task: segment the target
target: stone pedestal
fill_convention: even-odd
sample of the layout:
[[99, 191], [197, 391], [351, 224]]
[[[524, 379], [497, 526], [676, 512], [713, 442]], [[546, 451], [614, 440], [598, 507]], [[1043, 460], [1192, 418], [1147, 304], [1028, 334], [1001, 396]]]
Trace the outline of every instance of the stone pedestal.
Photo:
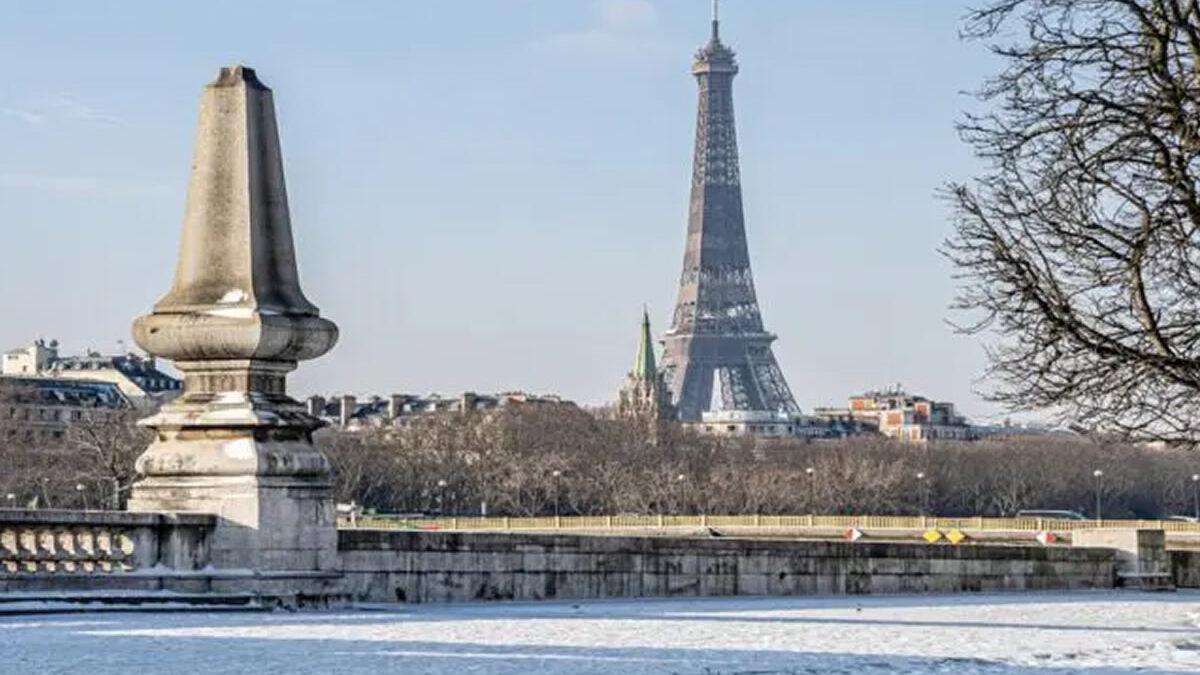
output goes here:
[[299, 362], [325, 354], [336, 342], [337, 330], [305, 297], [299, 286], [272, 94], [250, 68], [223, 68], [217, 80], [206, 87], [203, 95], [178, 264], [173, 285], [150, 314], [135, 321], [134, 338], [148, 353], [173, 360], [184, 376], [184, 393], [142, 424], [156, 431], [156, 439], [136, 464], [142, 479], [134, 485], [128, 509], [132, 510], [213, 513], [219, 518], [210, 539], [211, 561], [218, 568], [297, 573], [328, 571], [337, 568], [336, 525], [330, 493], [330, 464], [312, 445], [311, 433], [322, 424], [286, 393], [286, 376]]
[[[336, 521], [328, 480], [300, 476], [275, 476], [249, 472], [238, 475], [208, 475], [197, 473], [181, 475], [156, 475], [139, 466], [148, 476], [135, 486], [128, 508], [134, 511], [206, 513], [218, 516], [217, 524], [209, 538], [210, 563], [218, 569], [245, 569], [261, 571], [332, 571], [338, 569]], [[226, 441], [214, 441], [204, 449], [192, 448], [196, 452], [218, 457], [239, 454], [286, 454], [290, 450], [278, 443], [261, 443], [245, 438]], [[152, 445], [151, 452], [162, 452], [169, 443]]]

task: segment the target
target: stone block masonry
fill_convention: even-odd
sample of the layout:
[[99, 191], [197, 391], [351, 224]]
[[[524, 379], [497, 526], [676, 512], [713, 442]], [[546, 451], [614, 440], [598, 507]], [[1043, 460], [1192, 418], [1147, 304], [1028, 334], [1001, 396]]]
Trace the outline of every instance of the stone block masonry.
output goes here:
[[339, 532], [339, 554], [344, 574], [342, 590], [356, 600], [376, 602], [435, 602], [695, 596], [920, 593], [1114, 588], [1118, 558], [1113, 550], [1098, 548], [1043, 548], [1016, 546], [956, 546], [897, 543], [846, 543], [715, 538], [626, 537], [495, 533], [346, 530]]
[[1102, 547], [1114, 551], [1116, 562], [1117, 586], [1147, 590], [1172, 590], [1176, 585], [1173, 574], [1171, 557], [1166, 548], [1165, 533], [1161, 530], [1139, 529], [1091, 529], [1072, 532], [1072, 546], [1089, 547]]
[[1170, 562], [1173, 582], [1179, 588], [1200, 588], [1200, 550], [1170, 550], [1168, 554]]

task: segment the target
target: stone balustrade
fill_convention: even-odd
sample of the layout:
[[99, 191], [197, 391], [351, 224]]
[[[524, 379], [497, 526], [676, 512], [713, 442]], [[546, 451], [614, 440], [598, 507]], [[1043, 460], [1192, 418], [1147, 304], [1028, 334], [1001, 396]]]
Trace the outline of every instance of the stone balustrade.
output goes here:
[[137, 545], [126, 531], [118, 529], [58, 526], [42, 528], [6, 528], [0, 531], [0, 565], [9, 573], [61, 572], [105, 573], [131, 571], [135, 566], [136, 560], [133, 556]]
[[0, 576], [53, 575], [111, 575], [151, 569], [197, 570], [208, 564], [207, 537], [215, 522], [215, 517], [201, 514], [178, 514], [36, 510], [0, 510]]

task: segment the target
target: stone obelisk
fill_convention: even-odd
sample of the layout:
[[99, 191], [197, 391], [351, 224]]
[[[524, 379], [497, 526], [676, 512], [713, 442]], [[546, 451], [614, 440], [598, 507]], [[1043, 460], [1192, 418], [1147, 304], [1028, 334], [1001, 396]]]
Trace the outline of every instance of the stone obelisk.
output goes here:
[[156, 432], [156, 439], [136, 464], [142, 479], [133, 486], [129, 510], [216, 513], [219, 523], [209, 540], [211, 559], [217, 567], [261, 570], [316, 571], [336, 568], [336, 533], [328, 461], [312, 444], [311, 433], [322, 424], [286, 394], [285, 377], [300, 361], [324, 355], [337, 342], [337, 330], [304, 295], [299, 285], [272, 93], [248, 67], [222, 68], [217, 79], [203, 90], [175, 281], [150, 314], [134, 322], [134, 338], [150, 354], [171, 359], [184, 375], [184, 394], [141, 423]]

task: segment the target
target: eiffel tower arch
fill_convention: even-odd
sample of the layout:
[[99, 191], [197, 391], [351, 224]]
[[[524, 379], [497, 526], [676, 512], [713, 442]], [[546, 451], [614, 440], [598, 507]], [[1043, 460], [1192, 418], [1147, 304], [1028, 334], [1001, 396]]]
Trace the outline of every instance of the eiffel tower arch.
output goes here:
[[699, 96], [687, 237], [677, 301], [671, 323], [664, 337], [663, 374], [681, 421], [698, 421], [703, 412], [713, 410], [744, 410], [801, 413], [770, 347], [776, 337], [764, 329], [751, 272], [744, 221], [732, 89], [732, 82], [739, 69], [733, 51], [721, 42], [715, 7], [710, 41], [697, 52], [692, 68], [699, 87]]

